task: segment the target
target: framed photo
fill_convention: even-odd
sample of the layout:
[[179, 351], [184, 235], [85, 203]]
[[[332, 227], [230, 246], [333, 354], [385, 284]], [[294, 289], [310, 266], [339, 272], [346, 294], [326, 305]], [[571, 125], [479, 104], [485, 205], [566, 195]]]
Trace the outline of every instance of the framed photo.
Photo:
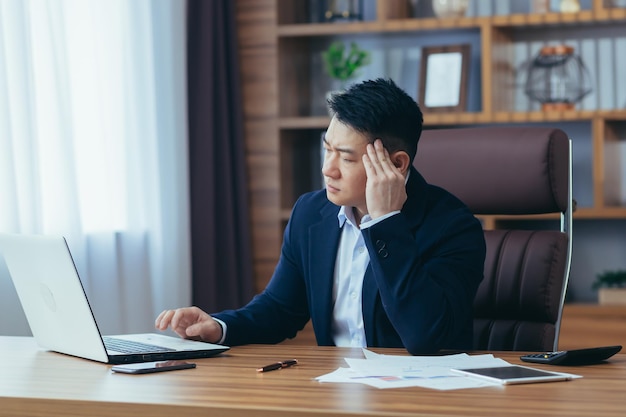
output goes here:
[[467, 88], [470, 54], [470, 44], [464, 45], [429, 47], [422, 48], [419, 88], [419, 104], [424, 111], [433, 112], [450, 112], [465, 111], [466, 107]]

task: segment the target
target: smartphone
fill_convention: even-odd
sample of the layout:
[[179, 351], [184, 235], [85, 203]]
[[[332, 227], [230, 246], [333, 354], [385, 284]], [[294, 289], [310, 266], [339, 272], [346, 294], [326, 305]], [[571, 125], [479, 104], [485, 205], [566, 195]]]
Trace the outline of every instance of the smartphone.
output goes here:
[[195, 368], [197, 364], [179, 360], [172, 360], [168, 361], [149, 362], [120, 365], [116, 365], [111, 368], [112, 371], [117, 372], [131, 374], [143, 374], [168, 371], [186, 369]]

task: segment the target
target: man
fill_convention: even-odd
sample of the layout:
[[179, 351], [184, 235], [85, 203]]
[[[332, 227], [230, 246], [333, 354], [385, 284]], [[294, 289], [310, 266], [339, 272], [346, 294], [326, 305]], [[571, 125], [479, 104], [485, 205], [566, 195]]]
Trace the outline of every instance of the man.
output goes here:
[[294, 206], [284, 236], [280, 259], [267, 288], [243, 308], [210, 315], [195, 307], [163, 311], [156, 320], [156, 327], [164, 331], [169, 326], [182, 337], [191, 337], [232, 346], [253, 343], [276, 343], [296, 335], [311, 318], [318, 345], [404, 347], [412, 354], [435, 352], [440, 349], [470, 349], [472, 345], [472, 306], [474, 297], [483, 275], [485, 244], [481, 225], [463, 203], [444, 190], [428, 184], [412, 165], [422, 128], [423, 118], [417, 103], [390, 80], [379, 79], [354, 85], [328, 101], [333, 115], [324, 138], [325, 155], [322, 171], [326, 185], [326, 189], [302, 195]]

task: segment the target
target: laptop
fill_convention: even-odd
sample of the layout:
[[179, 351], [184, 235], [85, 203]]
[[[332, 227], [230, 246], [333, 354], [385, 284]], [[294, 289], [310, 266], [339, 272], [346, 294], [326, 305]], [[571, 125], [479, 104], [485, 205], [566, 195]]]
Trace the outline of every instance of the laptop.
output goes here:
[[0, 254], [4, 258], [34, 338], [42, 348], [52, 351], [105, 363], [116, 364], [202, 358], [213, 356], [228, 350], [227, 346], [190, 340], [154, 333], [105, 336], [101, 335], [65, 238], [59, 236], [0, 234]]

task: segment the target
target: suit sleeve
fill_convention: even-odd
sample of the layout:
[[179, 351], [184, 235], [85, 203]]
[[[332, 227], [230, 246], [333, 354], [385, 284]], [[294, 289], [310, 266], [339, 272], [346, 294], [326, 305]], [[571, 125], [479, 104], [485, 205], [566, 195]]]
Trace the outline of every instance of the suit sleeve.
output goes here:
[[403, 344], [411, 354], [435, 352], [443, 348], [468, 348], [471, 341], [472, 305], [479, 284], [483, 277], [485, 250], [484, 236], [481, 225], [464, 206], [430, 215], [413, 231], [404, 213], [397, 214], [362, 231], [370, 254], [370, 261], [383, 309]]
[[[228, 310], [212, 315], [227, 324], [227, 331], [224, 344], [232, 346], [255, 343], [264, 343], [269, 344], [278, 343], [288, 338], [293, 338], [302, 329], [309, 319], [309, 313], [305, 287], [303, 279], [301, 263], [296, 261], [294, 243], [291, 237], [294, 232], [291, 220], [285, 229], [280, 258], [269, 283], [263, 292], [257, 295], [245, 306], [236, 310]], [[296, 212], [298, 204], [293, 207]]]

